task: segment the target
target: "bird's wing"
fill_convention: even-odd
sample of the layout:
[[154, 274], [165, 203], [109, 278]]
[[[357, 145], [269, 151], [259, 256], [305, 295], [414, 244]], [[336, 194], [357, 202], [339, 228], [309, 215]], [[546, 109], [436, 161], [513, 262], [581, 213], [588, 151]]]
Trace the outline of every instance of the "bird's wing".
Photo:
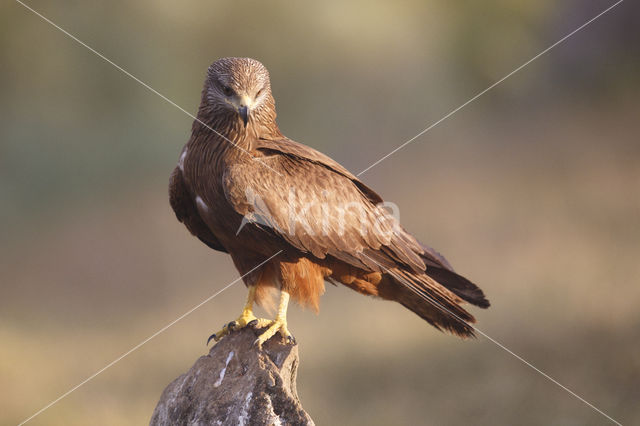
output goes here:
[[374, 191], [363, 183], [354, 175], [340, 164], [328, 156], [310, 147], [284, 137], [279, 139], [258, 139], [253, 147], [258, 150], [268, 155], [273, 154], [285, 155], [324, 166], [345, 177], [349, 178], [367, 197], [373, 204], [379, 204], [384, 200]]
[[416, 271], [425, 271], [424, 249], [412, 236], [404, 231], [393, 217], [377, 204], [382, 199], [340, 165], [323, 154], [295, 142], [284, 139], [277, 141], [261, 141], [255, 148], [266, 155], [259, 160], [270, 167], [264, 167], [256, 162], [240, 163], [229, 168], [223, 178], [226, 198], [238, 213], [244, 216], [250, 224], [276, 234], [301, 251], [310, 253], [321, 259], [329, 255], [358, 267], [375, 271], [400, 265], [405, 265]]
[[171, 175], [169, 185], [169, 195], [170, 203], [179, 221], [185, 224], [188, 230], [201, 241], [212, 249], [224, 252], [227, 252], [201, 218], [193, 199], [187, 188], [180, 168], [176, 167]]
[[[280, 139], [261, 139], [257, 140], [254, 146], [258, 150], [268, 154], [277, 154], [295, 158], [301, 161], [308, 161], [325, 167], [351, 180], [356, 187], [364, 194], [369, 201], [375, 205], [382, 203], [383, 199], [374, 190], [370, 188], [340, 164], [328, 156], [310, 147], [284, 137]], [[394, 224], [402, 231], [403, 237], [410, 240], [412, 244], [419, 244], [419, 247], [414, 247], [414, 251], [420, 254], [423, 262], [428, 266], [449, 270], [453, 272], [453, 268], [446, 259], [442, 255], [432, 248], [426, 245], [419, 243], [407, 232], [398, 223]]]

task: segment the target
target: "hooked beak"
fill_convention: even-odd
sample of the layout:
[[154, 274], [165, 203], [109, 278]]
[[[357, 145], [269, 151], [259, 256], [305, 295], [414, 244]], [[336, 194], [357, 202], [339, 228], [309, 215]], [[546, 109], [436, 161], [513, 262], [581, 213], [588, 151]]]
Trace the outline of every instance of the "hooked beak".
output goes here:
[[238, 107], [238, 112], [243, 121], [245, 127], [247, 126], [249, 115], [249, 109], [246, 105], [242, 105]]
[[250, 109], [253, 104], [251, 98], [245, 94], [240, 96], [237, 102], [237, 111], [243, 121], [245, 129], [249, 119]]

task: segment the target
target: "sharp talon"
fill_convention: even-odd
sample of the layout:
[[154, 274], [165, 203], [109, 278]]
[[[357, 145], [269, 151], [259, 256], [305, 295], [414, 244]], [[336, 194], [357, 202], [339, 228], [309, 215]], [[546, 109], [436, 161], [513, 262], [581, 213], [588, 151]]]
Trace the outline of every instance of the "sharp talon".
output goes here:
[[211, 335], [208, 339], [206, 345], [208, 346], [210, 342], [212, 339], [217, 341], [215, 332], [214, 334]]
[[226, 327], [231, 330], [232, 329], [236, 327], [237, 325], [237, 321], [231, 321], [233, 322], [229, 322]]
[[258, 323], [258, 319], [255, 319], [251, 321], [246, 325], [248, 326], [256, 328], [254, 327], [256, 327]]
[[289, 336], [287, 337], [287, 341], [290, 345], [291, 344], [295, 345], [296, 343], [296, 341], [294, 337], [293, 336]]

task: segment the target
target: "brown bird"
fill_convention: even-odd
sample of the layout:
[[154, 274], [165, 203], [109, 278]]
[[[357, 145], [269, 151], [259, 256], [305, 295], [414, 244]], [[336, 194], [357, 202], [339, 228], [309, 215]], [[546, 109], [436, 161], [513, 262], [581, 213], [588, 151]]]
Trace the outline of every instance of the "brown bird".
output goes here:
[[[320, 152], [284, 137], [276, 123], [276, 112], [267, 69], [258, 61], [250, 58], [223, 58], [213, 63], [208, 69], [197, 117], [192, 126], [192, 135], [180, 154], [179, 162], [170, 179], [170, 203], [178, 218], [191, 233], [212, 249], [229, 253], [249, 290], [248, 299], [240, 317], [212, 336], [216, 341], [233, 330], [250, 325], [268, 329], [256, 341], [259, 346], [278, 332], [288, 341], [294, 341], [287, 328], [286, 314], [289, 298], [317, 311], [325, 282], [344, 285], [361, 293], [399, 302], [435, 327], [465, 337], [474, 335], [474, 317], [460, 306], [465, 301], [486, 309], [490, 305], [481, 289], [455, 272], [445, 258], [432, 249], [418, 242], [383, 206], [381, 197], [338, 163]], [[275, 320], [257, 319], [253, 313], [253, 302], [261, 305], [269, 301], [271, 289], [280, 289], [280, 304]]]

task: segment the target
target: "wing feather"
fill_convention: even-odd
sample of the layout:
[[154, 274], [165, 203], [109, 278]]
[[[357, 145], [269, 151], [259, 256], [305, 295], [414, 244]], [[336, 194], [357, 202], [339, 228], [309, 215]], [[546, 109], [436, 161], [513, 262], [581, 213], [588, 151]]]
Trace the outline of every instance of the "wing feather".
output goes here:
[[193, 199], [185, 183], [181, 170], [177, 166], [170, 177], [169, 190], [169, 195], [170, 203], [178, 220], [184, 224], [190, 232], [206, 245], [215, 250], [225, 252], [227, 251], [218, 240], [201, 218]]
[[378, 204], [382, 199], [336, 162], [315, 150], [287, 139], [275, 141], [260, 140], [255, 147], [266, 155], [259, 160], [267, 164], [269, 168], [250, 163], [241, 163], [230, 166], [223, 179], [226, 197], [237, 212], [268, 228], [299, 250], [310, 253], [320, 259], [331, 256], [358, 267], [366, 266], [370, 270], [381, 271], [381, 267], [397, 267], [399, 263], [417, 271], [424, 271], [425, 265], [421, 256], [423, 252], [419, 243], [396, 223]]

